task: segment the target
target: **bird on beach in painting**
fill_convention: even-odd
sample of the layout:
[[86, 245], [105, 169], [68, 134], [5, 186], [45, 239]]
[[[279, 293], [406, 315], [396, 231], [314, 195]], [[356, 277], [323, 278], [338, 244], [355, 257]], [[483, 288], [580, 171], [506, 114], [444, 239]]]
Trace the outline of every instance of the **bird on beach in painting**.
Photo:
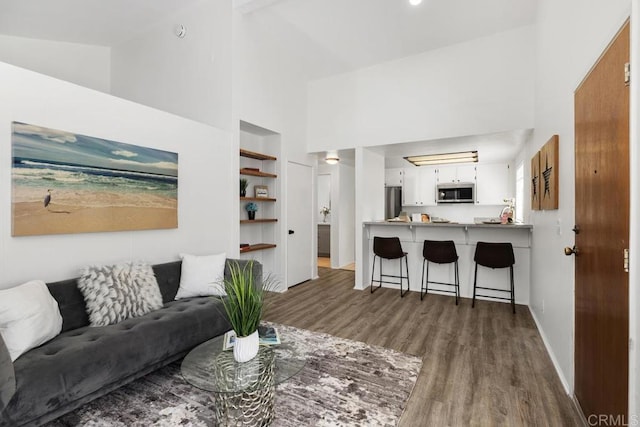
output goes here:
[[51, 189], [48, 189], [47, 192], [48, 194], [45, 196], [44, 201], [44, 207], [47, 208], [51, 201]]

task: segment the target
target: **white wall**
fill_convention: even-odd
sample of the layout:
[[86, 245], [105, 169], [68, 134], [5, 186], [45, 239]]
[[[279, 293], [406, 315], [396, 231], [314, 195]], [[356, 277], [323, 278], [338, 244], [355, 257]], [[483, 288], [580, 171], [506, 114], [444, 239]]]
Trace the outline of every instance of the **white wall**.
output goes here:
[[[332, 190], [331, 173], [319, 173], [317, 177], [317, 205], [320, 211], [325, 207], [332, 208]], [[331, 222], [332, 215], [330, 213], [325, 216], [318, 211], [318, 223], [325, 222]]]
[[111, 49], [107, 47], [33, 39], [0, 35], [0, 61], [4, 62], [107, 93], [110, 91], [111, 57]]
[[[131, 260], [143, 260], [154, 263], [176, 260], [179, 252], [202, 254], [237, 250], [232, 244], [231, 225], [239, 221], [227, 208], [237, 196], [237, 183], [230, 165], [237, 152], [231, 150], [231, 135], [214, 128], [4, 63], [0, 63], [0, 164], [5, 166], [0, 169], [0, 202], [4, 208], [0, 210], [0, 288], [8, 287], [33, 278], [53, 281], [77, 276], [80, 268], [89, 264], [102, 264]], [[11, 170], [7, 166], [11, 164], [11, 121], [18, 121], [144, 146], [175, 152], [179, 154], [179, 229], [23, 237], [11, 237]]]
[[[112, 93], [117, 96], [170, 112], [224, 129], [231, 129], [232, 52], [231, 1], [204, 1], [175, 13], [170, 19], [147, 30], [137, 37], [112, 48]], [[175, 36], [174, 29], [177, 24], [183, 24], [187, 29], [186, 36], [181, 39]]]
[[[339, 215], [338, 222], [339, 226], [338, 245], [338, 259], [336, 260], [335, 267], [339, 268], [347, 266], [355, 261], [356, 217], [355, 211], [356, 195], [355, 168], [349, 165], [343, 164], [339, 164], [339, 171], [340, 184], [339, 189]], [[334, 261], [332, 257], [332, 268]]]
[[346, 148], [490, 133], [508, 130], [531, 128], [533, 124], [533, 110], [535, 57], [534, 28], [530, 26], [463, 43], [309, 83], [308, 144], [310, 152]]
[[[278, 133], [281, 137], [281, 154], [279, 160], [281, 165], [293, 162], [313, 167], [314, 185], [312, 189], [314, 206], [312, 212], [319, 211], [315, 194], [316, 158], [307, 153], [306, 138], [307, 82], [294, 57], [290, 56], [280, 45], [268, 42], [272, 39], [264, 36], [271, 29], [261, 24], [259, 14], [243, 14], [233, 11], [233, 122], [236, 129], [239, 119]], [[286, 272], [284, 281], [286, 284], [287, 258], [287, 212], [283, 210], [280, 241], [282, 242], [281, 271]], [[279, 174], [280, 190], [279, 202], [285, 208], [288, 204], [286, 190], [287, 174], [286, 167], [282, 167]], [[316, 232], [309, 228], [313, 257], [309, 261], [310, 277], [315, 277], [317, 263], [316, 252], [317, 245]], [[314, 221], [318, 214], [314, 214], [308, 221]]]
[[560, 167], [559, 182], [560, 206], [558, 210], [532, 212], [529, 217], [534, 226], [532, 250], [531, 284], [531, 308], [553, 360], [568, 391], [573, 393], [574, 371], [574, 258], [563, 256], [563, 248], [574, 244], [572, 229], [575, 215], [574, 167], [574, 91], [619, 29], [630, 12], [630, 0], [597, 0], [586, 3], [579, 0], [541, 0], [538, 4], [538, 11], [536, 32], [537, 52], [536, 69], [535, 130], [528, 148], [527, 160], [554, 134], [559, 134], [559, 149]]
[[356, 276], [355, 289], [363, 289], [369, 285], [370, 277], [365, 277], [369, 264], [369, 249], [368, 242], [369, 238], [364, 232], [362, 222], [377, 220], [384, 217], [384, 171], [385, 163], [384, 156], [369, 149], [361, 147], [356, 147], [355, 185], [356, 192], [355, 223]]

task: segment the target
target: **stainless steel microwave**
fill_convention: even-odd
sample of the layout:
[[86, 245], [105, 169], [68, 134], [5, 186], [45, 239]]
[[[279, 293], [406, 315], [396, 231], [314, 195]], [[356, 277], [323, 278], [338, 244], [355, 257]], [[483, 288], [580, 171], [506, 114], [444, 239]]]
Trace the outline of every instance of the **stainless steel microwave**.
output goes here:
[[437, 203], [475, 203], [475, 183], [450, 183], [448, 184], [439, 184], [437, 187]]

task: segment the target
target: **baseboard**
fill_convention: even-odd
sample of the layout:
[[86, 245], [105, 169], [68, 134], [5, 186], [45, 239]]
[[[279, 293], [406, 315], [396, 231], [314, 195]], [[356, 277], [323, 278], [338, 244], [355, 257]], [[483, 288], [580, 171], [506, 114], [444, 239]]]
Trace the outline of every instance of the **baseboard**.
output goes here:
[[594, 424], [589, 424], [579, 403], [574, 393], [570, 397], [575, 409], [578, 414], [579, 417], [582, 422], [582, 425], [587, 427]]
[[546, 350], [550, 357], [555, 369], [568, 396], [573, 400], [573, 392], [567, 380], [562, 371], [555, 355], [552, 349], [541, 325], [534, 311], [528, 306], [530, 312], [545, 346]]

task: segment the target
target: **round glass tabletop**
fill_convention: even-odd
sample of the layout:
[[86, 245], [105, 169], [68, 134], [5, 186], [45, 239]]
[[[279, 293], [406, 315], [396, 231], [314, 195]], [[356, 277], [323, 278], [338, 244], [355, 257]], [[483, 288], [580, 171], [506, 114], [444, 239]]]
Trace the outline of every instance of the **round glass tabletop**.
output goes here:
[[[298, 373], [304, 366], [306, 362], [305, 356], [295, 349], [287, 339], [286, 335], [281, 334], [282, 344], [270, 346], [260, 346], [258, 354], [254, 359], [244, 363], [239, 363], [234, 360], [233, 349], [223, 351], [224, 335], [212, 339], [194, 348], [184, 359], [181, 365], [181, 372], [186, 381], [201, 389], [218, 393], [236, 393], [253, 390], [282, 383]], [[272, 375], [274, 384], [269, 381], [264, 380]]]

